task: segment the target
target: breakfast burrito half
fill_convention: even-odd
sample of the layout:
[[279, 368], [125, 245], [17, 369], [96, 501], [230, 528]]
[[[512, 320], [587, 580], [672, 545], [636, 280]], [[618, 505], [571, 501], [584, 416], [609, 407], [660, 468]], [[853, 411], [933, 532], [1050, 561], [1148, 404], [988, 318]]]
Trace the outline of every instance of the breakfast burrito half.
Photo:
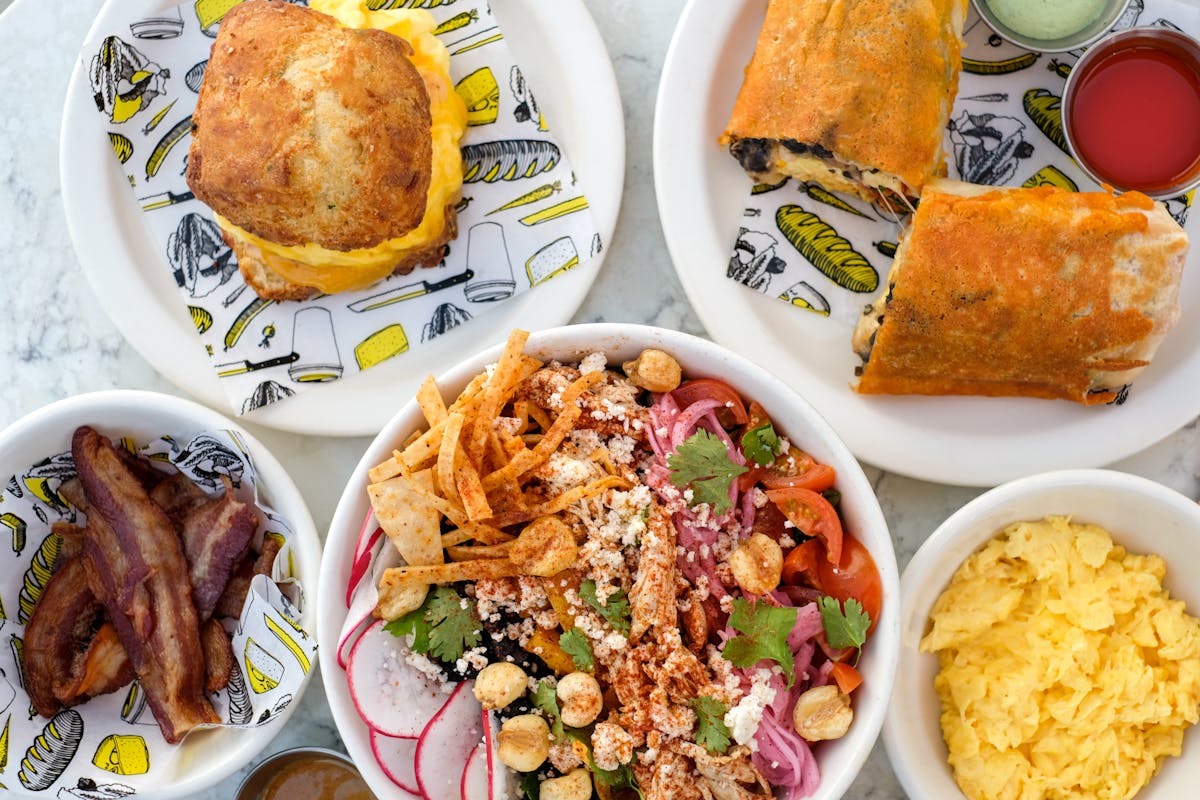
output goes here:
[[865, 311], [854, 332], [853, 349], [864, 360], [855, 389], [863, 394], [986, 395], [1066, 399], [1088, 405], [1123, 401], [1132, 380], [1148, 363], [1179, 315], [1178, 293], [1188, 242], [1186, 234], [1162, 205], [1141, 194], [1075, 193], [1052, 187], [997, 189], [943, 180], [929, 184], [895, 255], [887, 292]]
[[961, 38], [966, 11], [966, 0], [771, 0], [764, 24], [726, 130], [719, 140], [758, 183], [775, 184], [788, 177], [819, 184], [828, 190], [849, 192], [886, 205], [905, 205], [904, 198], [915, 199], [928, 179], [945, 174], [943, 139], [956, 91], [961, 62]]

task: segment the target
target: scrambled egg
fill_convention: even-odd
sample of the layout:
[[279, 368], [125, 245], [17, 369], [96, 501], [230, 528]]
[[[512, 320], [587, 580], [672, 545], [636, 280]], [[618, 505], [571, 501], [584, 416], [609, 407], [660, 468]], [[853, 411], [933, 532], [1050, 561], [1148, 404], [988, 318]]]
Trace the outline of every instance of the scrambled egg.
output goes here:
[[311, 0], [310, 7], [334, 17], [345, 27], [383, 29], [409, 42], [414, 51], [410, 59], [421, 75], [429, 95], [433, 152], [431, 180], [424, 217], [417, 227], [403, 236], [385, 241], [373, 247], [347, 251], [330, 250], [314, 243], [287, 246], [268, 241], [244, 230], [223, 218], [218, 220], [224, 230], [260, 249], [272, 269], [293, 283], [317, 287], [327, 294], [367, 286], [387, 276], [407, 253], [420, 250], [442, 235], [446, 224], [444, 209], [457, 203], [461, 195], [463, 171], [459, 143], [467, 127], [467, 110], [464, 102], [454, 90], [449, 78], [449, 52], [433, 34], [436, 23], [429, 11], [402, 9], [371, 11], [359, 0]]
[[1161, 583], [1167, 569], [1161, 557], [1132, 555], [1113, 543], [1109, 533], [1096, 525], [1072, 524], [1067, 517], [1051, 517], [1041, 521], [1012, 524], [962, 564], [932, 610], [932, 627], [921, 643], [921, 651], [938, 653], [941, 669], [934, 682], [942, 704], [941, 725], [958, 785], [971, 800], [1116, 799], [1133, 797], [1154, 775], [1165, 757], [1180, 755], [1184, 731], [1200, 717], [1200, 621], [1186, 613], [1183, 602], [1171, 599]]

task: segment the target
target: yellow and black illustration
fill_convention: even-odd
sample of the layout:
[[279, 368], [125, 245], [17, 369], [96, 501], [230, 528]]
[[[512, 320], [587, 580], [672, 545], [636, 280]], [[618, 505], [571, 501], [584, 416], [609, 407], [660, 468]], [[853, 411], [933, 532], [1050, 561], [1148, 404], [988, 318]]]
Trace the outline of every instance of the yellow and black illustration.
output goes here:
[[[69, 545], [64, 537], [85, 536], [86, 515], [70, 505], [75, 468], [70, 453], [55, 453], [30, 464], [4, 463], [8, 475], [2, 495], [4, 546], [0, 548], [0, 605], [7, 599], [15, 618], [0, 614], [5, 639], [0, 651], [0, 784], [3, 795], [89, 799], [133, 796], [160, 782], [156, 775], [173, 774], [183, 745], [167, 745], [140, 683], [118, 680], [83, 703], [42, 717], [33, 708], [34, 678], [24, 672], [35, 630], [30, 626], [39, 600], [73, 592], [86, 573], [78, 560], [86, 558], [78, 544]], [[262, 563], [262, 572], [251, 581], [244, 600], [220, 612], [231, 635], [231, 654], [246, 654], [230, 672], [228, 686], [211, 696], [214, 711], [231, 726], [261, 725], [279, 716], [308, 680], [315, 664], [316, 640], [302, 625], [303, 587], [295, 580], [292, 525], [262, 502], [255, 468], [239, 435], [229, 431], [212, 431], [181, 438], [165, 435], [144, 444], [126, 436], [118, 441], [123, 450], [140, 457], [146, 471], [179, 471], [201, 492], [213, 498], [227, 489], [257, 508], [259, 521], [243, 559]], [[104, 650], [104, 611], [88, 629], [87, 653]], [[266, 552], [275, 554], [272, 561], [262, 561]]]
[[[451, 83], [468, 108], [468, 128], [462, 143], [465, 197], [458, 207], [458, 238], [450, 242], [441, 265], [385, 280], [357, 292], [318, 296], [299, 303], [262, 300], [247, 291], [233, 251], [224, 243], [211, 211], [193, 196], [183, 175], [191, 139], [191, 121], [213, 40], [224, 17], [240, 0], [189, 0], [105, 34], [84, 48], [93, 93], [114, 155], [130, 182], [155, 243], [234, 409], [243, 414], [343, 379], [430, 342], [449, 329], [471, 322], [491, 305], [528, 290], [544, 280], [516, 280], [514, 265], [540, 265], [537, 256], [556, 242], [590, 243], [598, 236], [585, 191], [576, 182], [566, 155], [538, 106], [532, 88], [544, 77], [521, 71], [486, 0], [361, 0], [369, 10], [411, 10], [432, 16], [432, 30], [449, 51]], [[585, 265], [600, 250], [594, 247], [587, 253], [576, 253], [571, 269]], [[330, 0], [304, 2], [319, 9]], [[560, 275], [565, 262], [546, 275]]]
[[[895, 254], [903, 217], [911, 210], [898, 203], [868, 206], [859, 198], [825, 191], [821, 186], [788, 180], [773, 184], [747, 185], [743, 213], [727, 266], [727, 276], [753, 290], [853, 327], [866, 300], [884, 288], [881, 279]], [[943, 142], [949, 177], [988, 186], [1053, 186], [1073, 191], [1098, 189], [1069, 155], [1062, 123], [1062, 100], [1065, 82], [1082, 51], [1048, 54], [1027, 51], [1001, 38], [970, 8], [965, 25], [962, 74]], [[1169, 19], [1179, 9], [1169, 0], [1132, 0], [1112, 29], [1119, 30], [1139, 25], [1178, 27]], [[1178, 223], [1186, 226], [1194, 192], [1162, 201]]]

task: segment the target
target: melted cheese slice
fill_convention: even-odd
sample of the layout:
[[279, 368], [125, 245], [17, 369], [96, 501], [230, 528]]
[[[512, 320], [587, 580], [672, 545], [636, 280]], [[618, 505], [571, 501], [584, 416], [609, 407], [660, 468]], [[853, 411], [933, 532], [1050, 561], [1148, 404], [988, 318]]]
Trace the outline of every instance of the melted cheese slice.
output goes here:
[[467, 125], [467, 109], [461, 98], [454, 90], [449, 78], [449, 52], [433, 34], [436, 22], [428, 11], [403, 9], [371, 11], [359, 0], [311, 0], [310, 7], [334, 17], [345, 27], [382, 29], [406, 40], [414, 50], [411, 60], [424, 81], [430, 102], [432, 145], [432, 173], [424, 217], [418, 226], [403, 236], [385, 241], [373, 247], [345, 251], [331, 250], [314, 243], [295, 246], [280, 245], [248, 232], [218, 215], [217, 221], [230, 235], [259, 249], [265, 262], [282, 277], [292, 283], [314, 287], [327, 294], [365, 287], [387, 276], [407, 254], [422, 249], [442, 236], [446, 225], [445, 208], [456, 204], [460, 200], [463, 172], [459, 144]]

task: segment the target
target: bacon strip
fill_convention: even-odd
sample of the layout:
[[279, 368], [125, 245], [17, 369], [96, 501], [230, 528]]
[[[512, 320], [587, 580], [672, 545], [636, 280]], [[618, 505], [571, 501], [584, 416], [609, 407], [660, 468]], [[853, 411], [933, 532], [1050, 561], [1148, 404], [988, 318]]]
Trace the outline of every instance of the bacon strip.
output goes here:
[[210, 618], [237, 565], [249, 552], [252, 539], [257, 529], [258, 519], [252, 508], [236, 498], [226, 477], [226, 490], [223, 495], [192, 508], [183, 516], [180, 534], [188, 564], [193, 601], [200, 620], [204, 621]]
[[128, 684], [136, 677], [132, 666], [111, 622], [105, 622], [87, 645], [86, 650], [78, 654], [70, 674], [54, 682], [54, 692], [65, 708], [89, 698], [113, 692]]
[[218, 616], [237, 618], [241, 615], [252, 580], [258, 575], [270, 575], [276, 558], [281, 547], [276, 539], [268, 537], [264, 539], [262, 551], [257, 556], [247, 555], [231, 578], [219, 600], [215, 611]]
[[108, 441], [86, 425], [76, 430], [72, 442], [72, 455], [91, 510], [85, 531], [85, 552], [89, 586], [104, 605], [145, 691], [149, 703], [167, 742], [175, 743], [196, 726], [221, 722], [204, 694], [204, 664], [199, 635], [199, 622], [191, 597], [188, 565], [174, 527]]

